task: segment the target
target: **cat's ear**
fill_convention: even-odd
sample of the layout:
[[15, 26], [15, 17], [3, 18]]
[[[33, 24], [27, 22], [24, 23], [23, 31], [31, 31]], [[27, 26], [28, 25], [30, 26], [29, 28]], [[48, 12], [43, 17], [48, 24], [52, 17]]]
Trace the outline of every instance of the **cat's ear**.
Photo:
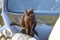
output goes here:
[[27, 13], [27, 10], [25, 10], [25, 13]]
[[34, 11], [34, 9], [31, 9], [31, 11]]

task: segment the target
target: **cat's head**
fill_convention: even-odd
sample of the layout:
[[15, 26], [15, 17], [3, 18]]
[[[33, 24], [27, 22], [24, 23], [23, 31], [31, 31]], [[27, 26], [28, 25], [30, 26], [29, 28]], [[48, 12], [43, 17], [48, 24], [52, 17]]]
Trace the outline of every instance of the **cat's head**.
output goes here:
[[31, 17], [34, 15], [34, 10], [32, 9], [28, 10], [25, 10], [25, 14]]

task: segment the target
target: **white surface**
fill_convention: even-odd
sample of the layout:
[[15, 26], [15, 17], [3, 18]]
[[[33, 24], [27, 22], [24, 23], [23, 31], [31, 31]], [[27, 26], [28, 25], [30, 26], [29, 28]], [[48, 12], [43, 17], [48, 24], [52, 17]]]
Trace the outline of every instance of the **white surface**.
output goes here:
[[60, 40], [60, 17], [59, 17], [52, 31], [50, 35], [49, 40]]
[[17, 33], [13, 35], [12, 40], [36, 40], [36, 39], [27, 35], [21, 33]]

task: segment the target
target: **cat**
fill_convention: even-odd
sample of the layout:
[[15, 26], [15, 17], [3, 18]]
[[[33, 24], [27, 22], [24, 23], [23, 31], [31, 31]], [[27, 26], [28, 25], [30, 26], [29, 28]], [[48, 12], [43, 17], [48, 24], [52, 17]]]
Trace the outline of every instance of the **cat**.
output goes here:
[[33, 37], [34, 36], [34, 32], [37, 36], [38, 34], [35, 29], [37, 23], [36, 20], [34, 12], [34, 10], [32, 9], [29, 10], [25, 10], [24, 14], [22, 15], [22, 19], [20, 24], [12, 23], [9, 25], [17, 25], [22, 27], [23, 28], [22, 32], [27, 34]]

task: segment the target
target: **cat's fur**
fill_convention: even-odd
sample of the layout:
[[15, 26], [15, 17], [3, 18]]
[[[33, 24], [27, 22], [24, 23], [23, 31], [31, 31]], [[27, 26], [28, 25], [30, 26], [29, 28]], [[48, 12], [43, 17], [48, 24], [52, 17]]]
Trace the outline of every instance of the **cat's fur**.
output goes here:
[[24, 13], [20, 24], [12, 23], [9, 25], [19, 25], [23, 28], [22, 32], [27, 34], [31, 36], [34, 36], [34, 33], [38, 35], [36, 31], [35, 32], [36, 22], [37, 24], [35, 17], [34, 10], [32, 9], [30, 10], [25, 10], [25, 12]]

